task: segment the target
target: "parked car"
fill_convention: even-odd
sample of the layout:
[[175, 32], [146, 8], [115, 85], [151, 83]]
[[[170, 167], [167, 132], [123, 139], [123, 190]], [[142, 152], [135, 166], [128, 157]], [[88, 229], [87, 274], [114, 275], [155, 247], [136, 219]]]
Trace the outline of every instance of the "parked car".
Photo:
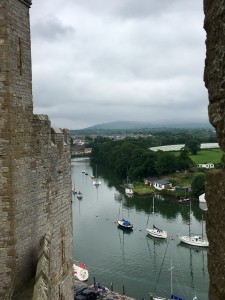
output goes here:
[[99, 294], [100, 293], [90, 289], [87, 289], [87, 288], [77, 292], [74, 297], [75, 300], [93, 300], [97, 299], [97, 298]]

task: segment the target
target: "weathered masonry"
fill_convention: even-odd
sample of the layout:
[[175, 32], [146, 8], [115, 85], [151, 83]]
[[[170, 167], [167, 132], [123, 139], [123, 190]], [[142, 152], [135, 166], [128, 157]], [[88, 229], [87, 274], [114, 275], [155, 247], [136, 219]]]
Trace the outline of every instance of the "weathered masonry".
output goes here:
[[[206, 52], [205, 71], [204, 77], [206, 88], [207, 86], [209, 97], [209, 117], [211, 124], [215, 127], [217, 134], [219, 144], [222, 150], [225, 151], [225, 4], [224, 0], [219, 0], [215, 1], [209, 0], [204, 0], [204, 6], [205, 18], [204, 27], [207, 33], [206, 46], [207, 54]], [[209, 278], [210, 276], [209, 297], [210, 300], [225, 300], [225, 169], [207, 171], [206, 199], [208, 207], [206, 227], [209, 243], [208, 262]]]
[[30, 32], [29, 11], [31, 0], [0, 0], [0, 233], [0, 299], [10, 299], [36, 274], [35, 291], [39, 290], [39, 298], [34, 294], [34, 299], [73, 299], [72, 256], [72, 224], [71, 189], [70, 138], [66, 130], [53, 129], [47, 115], [33, 115]]

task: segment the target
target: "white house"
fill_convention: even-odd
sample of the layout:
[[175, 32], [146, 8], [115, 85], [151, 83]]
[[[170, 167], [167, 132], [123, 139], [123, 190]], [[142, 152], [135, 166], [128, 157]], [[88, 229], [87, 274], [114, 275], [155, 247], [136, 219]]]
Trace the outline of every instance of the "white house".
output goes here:
[[152, 183], [152, 184], [157, 190], [170, 189], [172, 188], [172, 183], [166, 180], [160, 179], [156, 180], [155, 179]]
[[84, 150], [85, 154], [88, 154], [92, 152], [92, 148], [85, 148]]
[[204, 164], [199, 164], [198, 163], [197, 168], [202, 168], [209, 169], [214, 168], [214, 164], [212, 163], [206, 163]]

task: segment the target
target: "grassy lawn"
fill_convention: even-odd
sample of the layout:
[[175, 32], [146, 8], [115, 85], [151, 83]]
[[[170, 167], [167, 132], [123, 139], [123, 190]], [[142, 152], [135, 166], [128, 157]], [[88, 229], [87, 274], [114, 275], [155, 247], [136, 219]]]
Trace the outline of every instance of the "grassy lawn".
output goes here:
[[204, 163], [217, 163], [221, 162], [221, 159], [224, 152], [220, 149], [204, 149], [197, 153], [197, 155], [189, 155], [192, 160], [197, 164]]
[[[225, 153], [220, 149], [203, 149], [196, 154], [198, 155], [193, 155], [190, 153], [189, 152], [189, 156], [196, 164], [207, 163], [217, 163], [221, 162], [222, 155]], [[179, 156], [181, 152], [177, 151], [172, 151], [170, 152], [176, 156]]]
[[173, 184], [173, 185], [182, 186], [180, 187], [190, 186], [194, 175], [194, 173], [182, 172], [178, 173], [175, 173], [169, 176], [165, 176], [164, 179], [169, 181], [174, 183]]
[[134, 185], [134, 186], [133, 190], [135, 194], [144, 195], [148, 195], [154, 193], [156, 191], [155, 188], [149, 186], [144, 184], [145, 183], [139, 183], [135, 182]]
[[[219, 149], [201, 149], [203, 150], [199, 151], [197, 155], [195, 155], [189, 154], [189, 156], [196, 164], [207, 163], [212, 163], [216, 164], [221, 162], [222, 155], [225, 153]], [[177, 185], [178, 186], [184, 187], [186, 186], [190, 186], [193, 179], [196, 173], [190, 172], [178, 172], [180, 173], [175, 173], [170, 175], [162, 176], [157, 176], [159, 177], [169, 181], [173, 183], [173, 186]], [[148, 186], [147, 186], [143, 183], [135, 183], [134, 186], [134, 193], [141, 195], [145, 195], [150, 194], [156, 192], [155, 188]], [[175, 156], [179, 156], [180, 152], [178, 151], [171, 151]]]

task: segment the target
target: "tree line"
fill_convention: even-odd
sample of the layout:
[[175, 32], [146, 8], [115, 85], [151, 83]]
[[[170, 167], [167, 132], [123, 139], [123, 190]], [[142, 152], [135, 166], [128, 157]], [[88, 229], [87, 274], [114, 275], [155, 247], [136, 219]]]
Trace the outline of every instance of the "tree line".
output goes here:
[[151, 176], [164, 175], [170, 174], [179, 171], [187, 170], [193, 167], [193, 161], [190, 159], [188, 154], [189, 150], [185, 147], [181, 149], [179, 155], [177, 156], [169, 152], [159, 151], [155, 152], [150, 150], [144, 139], [137, 139], [129, 138], [118, 141], [113, 141], [106, 138], [99, 137], [91, 144], [92, 150], [91, 157], [91, 161], [96, 164], [101, 164], [112, 170], [118, 177], [123, 178], [129, 177], [132, 181], [142, 180], [147, 177]]

